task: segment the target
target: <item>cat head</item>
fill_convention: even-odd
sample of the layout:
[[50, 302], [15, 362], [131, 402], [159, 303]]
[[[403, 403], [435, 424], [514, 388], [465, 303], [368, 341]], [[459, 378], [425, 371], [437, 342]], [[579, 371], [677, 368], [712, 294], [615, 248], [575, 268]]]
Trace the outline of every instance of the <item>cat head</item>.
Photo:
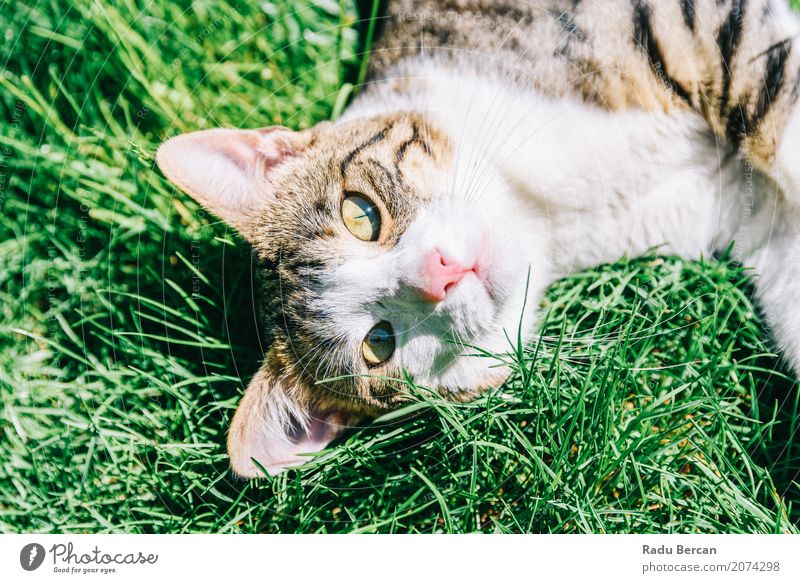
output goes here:
[[156, 162], [170, 180], [240, 232], [268, 268], [261, 293], [268, 350], [260, 370], [255, 374], [235, 415], [229, 432], [228, 447], [233, 470], [244, 477], [260, 475], [258, 463], [271, 474], [309, 459], [301, 454], [320, 451], [341, 429], [397, 406], [404, 401], [404, 375], [453, 399], [465, 399], [505, 379], [508, 371], [491, 358], [479, 357], [477, 349], [507, 353], [526, 319], [543, 284], [538, 281], [534, 253], [539, 241], [501, 176], [474, 152], [460, 150], [449, 133], [416, 113], [397, 113], [333, 124], [328, 122], [298, 133], [279, 126], [256, 130], [216, 129], [180, 135], [162, 144]]

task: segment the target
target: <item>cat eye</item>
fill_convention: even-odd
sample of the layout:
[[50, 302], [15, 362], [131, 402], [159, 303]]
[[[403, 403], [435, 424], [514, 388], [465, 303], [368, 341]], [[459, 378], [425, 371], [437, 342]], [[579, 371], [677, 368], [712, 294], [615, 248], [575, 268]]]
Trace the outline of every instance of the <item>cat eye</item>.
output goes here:
[[364, 197], [358, 194], [347, 194], [342, 202], [341, 213], [343, 221], [348, 230], [356, 237], [364, 241], [376, 241], [380, 234], [381, 223], [379, 210], [374, 204]]
[[382, 321], [375, 325], [367, 334], [362, 343], [362, 353], [366, 362], [370, 365], [378, 365], [387, 361], [393, 354], [395, 347], [395, 340], [392, 325], [385, 321]]

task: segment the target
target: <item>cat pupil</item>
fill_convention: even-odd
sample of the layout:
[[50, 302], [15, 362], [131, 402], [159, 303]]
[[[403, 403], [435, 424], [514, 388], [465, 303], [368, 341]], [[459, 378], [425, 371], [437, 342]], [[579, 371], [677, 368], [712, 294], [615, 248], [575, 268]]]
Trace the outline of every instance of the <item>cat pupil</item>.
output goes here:
[[389, 322], [383, 321], [375, 325], [367, 334], [362, 344], [362, 354], [369, 365], [377, 365], [386, 361], [392, 356], [395, 346], [395, 341], [392, 327]]

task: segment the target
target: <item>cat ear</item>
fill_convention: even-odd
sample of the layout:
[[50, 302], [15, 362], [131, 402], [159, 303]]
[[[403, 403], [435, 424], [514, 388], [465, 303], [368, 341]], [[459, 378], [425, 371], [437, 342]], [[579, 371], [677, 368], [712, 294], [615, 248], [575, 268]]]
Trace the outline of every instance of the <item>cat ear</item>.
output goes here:
[[311, 459], [307, 454], [321, 451], [346, 428], [358, 421], [352, 416], [339, 412], [323, 409], [310, 403], [309, 390], [274, 374], [270, 369], [268, 354], [267, 360], [251, 381], [233, 418], [228, 435], [228, 451], [233, 472], [243, 477], [264, 477], [264, 473], [254, 460], [258, 462], [272, 476], [289, 467], [303, 464]]
[[163, 143], [158, 150], [156, 158], [158, 166], [167, 178], [209, 210], [248, 237], [249, 220], [256, 210], [269, 203], [276, 196], [270, 186], [270, 176], [278, 166], [301, 151], [310, 141], [310, 131], [295, 132], [280, 126], [253, 130], [227, 129], [222, 128], [193, 132], [177, 136]]

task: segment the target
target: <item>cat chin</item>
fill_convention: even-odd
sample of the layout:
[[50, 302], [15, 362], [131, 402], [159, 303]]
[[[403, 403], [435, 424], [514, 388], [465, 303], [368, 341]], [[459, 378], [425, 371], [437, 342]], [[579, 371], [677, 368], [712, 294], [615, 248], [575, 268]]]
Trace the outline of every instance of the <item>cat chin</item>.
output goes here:
[[486, 391], [499, 387], [508, 379], [512, 372], [512, 368], [505, 366], [501, 366], [488, 370], [484, 370], [482, 374], [475, 380], [473, 385], [464, 385], [453, 388], [442, 386], [437, 391], [443, 398], [457, 402], [468, 402], [478, 397]]
[[[516, 331], [508, 336], [503, 332], [496, 333], [474, 344], [475, 348], [467, 348], [446, 368], [421, 377], [415, 377], [419, 385], [434, 388], [444, 397], [459, 401], [465, 401], [480, 394], [487, 389], [498, 386], [508, 378], [512, 370], [508, 363], [513, 359], [512, 355], [515, 349], [509, 338], [516, 338]], [[527, 341], [529, 335], [523, 331], [523, 343]]]

